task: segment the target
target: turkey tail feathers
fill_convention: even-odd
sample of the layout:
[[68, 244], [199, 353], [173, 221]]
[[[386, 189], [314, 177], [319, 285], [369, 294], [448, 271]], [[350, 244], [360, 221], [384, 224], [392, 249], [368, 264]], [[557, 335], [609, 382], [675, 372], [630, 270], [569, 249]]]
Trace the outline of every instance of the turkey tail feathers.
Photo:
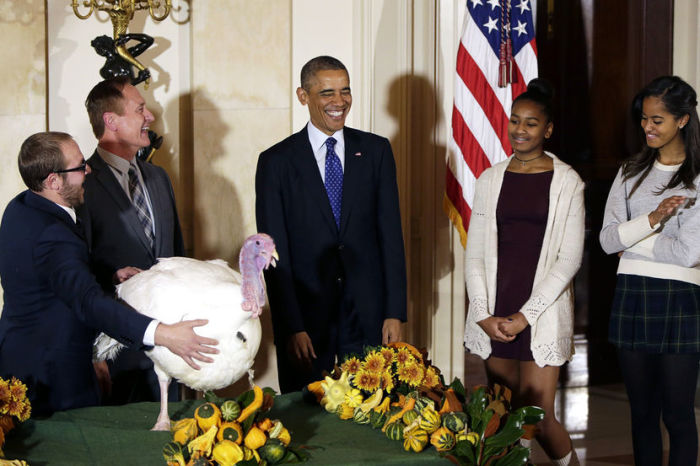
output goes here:
[[93, 346], [93, 361], [113, 360], [124, 347], [121, 343], [105, 334], [106, 333], [100, 333], [96, 339]]

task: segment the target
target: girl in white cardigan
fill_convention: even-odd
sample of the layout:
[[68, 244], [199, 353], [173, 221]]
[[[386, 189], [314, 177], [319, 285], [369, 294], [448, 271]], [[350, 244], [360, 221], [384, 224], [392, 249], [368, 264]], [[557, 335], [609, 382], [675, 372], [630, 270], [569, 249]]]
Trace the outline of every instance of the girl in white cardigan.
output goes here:
[[543, 148], [544, 141], [552, 134], [551, 89], [546, 82], [536, 79], [529, 83], [528, 90], [514, 100], [508, 127], [508, 136], [514, 152], [512, 157], [484, 171], [477, 180], [467, 242], [465, 270], [469, 304], [464, 340], [466, 348], [484, 359], [490, 383], [501, 383], [513, 389], [516, 405], [536, 405], [545, 409], [545, 418], [538, 424], [536, 439], [556, 465], [579, 464], [569, 435], [554, 415], [554, 402], [560, 366], [572, 358], [573, 352], [573, 297], [572, 280], [581, 263], [584, 239], [584, 183], [573, 169]]

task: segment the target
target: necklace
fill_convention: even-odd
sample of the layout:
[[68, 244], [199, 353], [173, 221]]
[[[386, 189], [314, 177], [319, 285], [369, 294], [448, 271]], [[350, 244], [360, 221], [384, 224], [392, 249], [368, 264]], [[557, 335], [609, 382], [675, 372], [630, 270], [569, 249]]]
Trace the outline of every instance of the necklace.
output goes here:
[[544, 152], [539, 155], [533, 158], [525, 160], [518, 157], [517, 155], [513, 154], [513, 157], [520, 162], [522, 166], [525, 166], [526, 163], [533, 161], [542, 157], [546, 154]]

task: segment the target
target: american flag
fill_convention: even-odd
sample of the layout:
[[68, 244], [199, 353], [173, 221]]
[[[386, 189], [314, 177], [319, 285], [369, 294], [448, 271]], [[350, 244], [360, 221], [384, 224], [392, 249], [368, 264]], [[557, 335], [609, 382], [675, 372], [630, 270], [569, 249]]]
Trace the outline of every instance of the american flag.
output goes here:
[[454, 103], [452, 117], [452, 134], [447, 153], [446, 191], [443, 203], [445, 210], [460, 234], [462, 245], [466, 247], [466, 241], [475, 181], [485, 169], [511, 155], [512, 151], [507, 134], [507, 126], [513, 98], [526, 90], [528, 82], [537, 76], [537, 53], [530, 0], [467, 0], [463, 30], [457, 56]]

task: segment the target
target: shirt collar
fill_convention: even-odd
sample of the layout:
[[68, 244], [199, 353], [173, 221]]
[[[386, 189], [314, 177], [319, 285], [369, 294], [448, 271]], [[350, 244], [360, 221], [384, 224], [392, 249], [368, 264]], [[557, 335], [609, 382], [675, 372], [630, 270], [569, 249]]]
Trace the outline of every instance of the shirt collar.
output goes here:
[[[112, 153], [105, 149], [97, 145], [97, 151], [98, 155], [102, 158], [104, 162], [114, 169], [123, 174], [128, 173], [129, 168], [132, 163], [129, 161]], [[135, 159], [134, 162], [135, 165]]]
[[329, 136], [314, 126], [310, 120], [307, 126], [307, 130], [309, 135], [309, 139], [314, 153], [318, 153], [319, 149], [323, 146], [328, 138], [332, 137], [336, 139], [337, 143], [344, 147], [344, 136], [342, 128], [334, 133], [332, 136]]
[[77, 223], [77, 216], [75, 211], [74, 208], [65, 206], [57, 203], [54, 203], [58, 206], [67, 212], [72, 219], [74, 223]]

